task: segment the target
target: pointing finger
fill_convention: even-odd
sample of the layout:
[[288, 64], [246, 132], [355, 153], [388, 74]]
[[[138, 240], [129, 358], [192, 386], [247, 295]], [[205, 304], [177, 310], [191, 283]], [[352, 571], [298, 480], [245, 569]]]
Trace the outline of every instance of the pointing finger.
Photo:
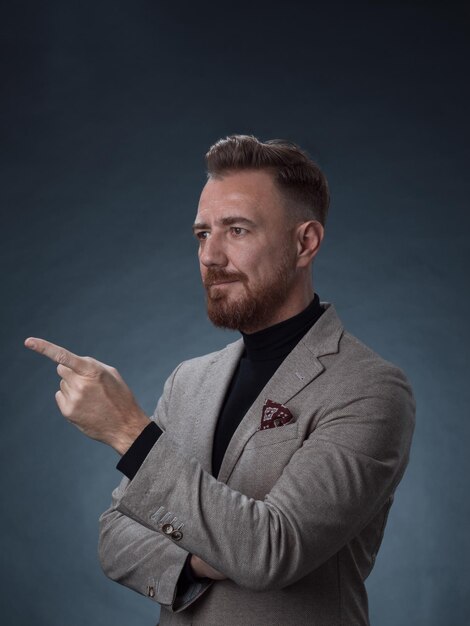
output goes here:
[[78, 356], [62, 347], [42, 339], [30, 337], [24, 341], [24, 345], [30, 349], [46, 356], [56, 363], [61, 364], [80, 374], [86, 374], [90, 372], [90, 365], [88, 360], [83, 357]]

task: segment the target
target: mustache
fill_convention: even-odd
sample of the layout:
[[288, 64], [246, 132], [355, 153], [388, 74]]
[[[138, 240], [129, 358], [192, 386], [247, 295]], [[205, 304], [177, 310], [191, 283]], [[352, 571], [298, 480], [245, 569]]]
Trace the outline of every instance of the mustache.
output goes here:
[[238, 280], [242, 282], [246, 282], [246, 274], [239, 272], [228, 272], [223, 269], [217, 269], [210, 267], [208, 267], [203, 281], [205, 288], [209, 287], [218, 282]]

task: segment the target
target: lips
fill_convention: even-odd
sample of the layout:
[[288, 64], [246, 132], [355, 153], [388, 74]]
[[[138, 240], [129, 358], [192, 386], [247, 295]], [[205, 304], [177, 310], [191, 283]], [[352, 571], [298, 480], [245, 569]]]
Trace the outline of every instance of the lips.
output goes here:
[[210, 283], [209, 286], [217, 286], [225, 284], [233, 283], [234, 282], [238, 282], [238, 280], [236, 279], [234, 280], [224, 280]]

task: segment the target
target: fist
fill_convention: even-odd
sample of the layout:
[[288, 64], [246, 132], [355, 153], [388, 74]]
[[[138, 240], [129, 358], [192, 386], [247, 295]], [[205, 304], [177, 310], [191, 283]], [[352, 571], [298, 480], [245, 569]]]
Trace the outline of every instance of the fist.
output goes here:
[[212, 567], [202, 559], [194, 554], [192, 554], [190, 561], [190, 566], [194, 573], [198, 577], [205, 577], [210, 578], [216, 580], [222, 580], [227, 578], [226, 576], [217, 570]]
[[121, 454], [125, 453], [135, 439], [150, 421], [143, 411], [138, 405], [131, 391], [116, 369], [92, 358], [78, 356], [61, 347], [42, 339], [28, 338], [25, 342], [25, 346], [48, 357], [57, 364], [57, 372], [61, 378], [59, 388], [55, 395], [56, 402], [63, 416], [89, 437], [109, 445]]

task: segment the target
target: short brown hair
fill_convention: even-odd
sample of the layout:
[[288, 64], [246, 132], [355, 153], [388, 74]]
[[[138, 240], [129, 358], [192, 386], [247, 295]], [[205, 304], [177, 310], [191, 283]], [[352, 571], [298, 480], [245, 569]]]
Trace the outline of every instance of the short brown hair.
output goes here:
[[218, 141], [211, 146], [206, 155], [207, 173], [209, 178], [217, 178], [234, 171], [255, 169], [272, 171], [276, 184], [287, 202], [288, 208], [296, 219], [308, 220], [313, 218], [325, 226], [330, 200], [328, 185], [326, 178], [316, 163], [312, 161], [308, 154], [297, 145], [288, 141], [276, 139], [261, 142], [256, 137], [247, 135], [232, 135]]

